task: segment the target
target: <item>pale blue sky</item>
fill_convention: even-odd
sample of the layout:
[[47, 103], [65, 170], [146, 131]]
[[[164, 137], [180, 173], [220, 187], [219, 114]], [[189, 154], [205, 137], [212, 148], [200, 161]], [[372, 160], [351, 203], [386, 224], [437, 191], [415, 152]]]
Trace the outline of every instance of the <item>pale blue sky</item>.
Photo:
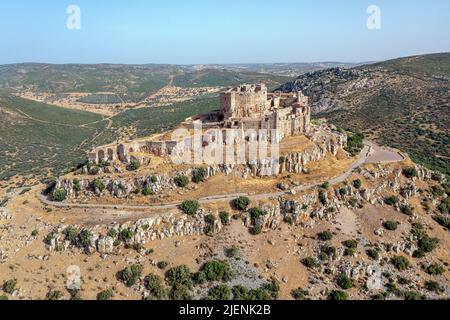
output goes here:
[[[72, 0], [0, 0], [0, 64], [22, 62], [75, 63], [160, 63], [189, 64], [205, 63], [296, 62], [333, 61], [355, 62], [381, 60], [402, 56], [426, 53], [450, 51], [450, 1], [446, 0], [233, 0]], [[367, 15], [366, 10], [371, 3], [381, 7], [382, 29], [378, 31], [368, 30], [366, 26]], [[66, 25], [67, 15], [66, 10], [71, 3], [81, 8], [81, 30], [67, 30]]]

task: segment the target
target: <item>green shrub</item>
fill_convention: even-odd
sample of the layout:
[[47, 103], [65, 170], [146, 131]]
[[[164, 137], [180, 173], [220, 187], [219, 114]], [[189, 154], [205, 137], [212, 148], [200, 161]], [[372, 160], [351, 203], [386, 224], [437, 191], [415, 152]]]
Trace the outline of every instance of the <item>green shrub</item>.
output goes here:
[[325, 232], [322, 232], [318, 234], [318, 238], [322, 241], [328, 241], [332, 240], [333, 236], [333, 234], [332, 233], [328, 231], [323, 231]]
[[37, 237], [39, 235], [39, 231], [36, 229], [35, 229], [31, 232], [31, 236], [33, 237]]
[[436, 263], [433, 263], [425, 268], [425, 270], [428, 274], [433, 275], [440, 275], [444, 273], [445, 271], [444, 267], [443, 266]]
[[343, 289], [348, 289], [352, 288], [354, 284], [353, 285], [353, 280], [346, 275], [346, 274], [343, 273], [339, 275], [336, 281], [337, 285]]
[[106, 188], [104, 182], [99, 179], [95, 179], [93, 183], [93, 185], [94, 189], [99, 190], [101, 192], [103, 192], [105, 189]]
[[420, 293], [413, 291], [403, 291], [405, 292], [401, 292], [401, 296], [402, 296], [404, 300], [409, 300], [407, 301], [416, 300], [422, 300], [423, 298], [420, 294]]
[[344, 256], [354, 256], [356, 251], [354, 248], [345, 248], [344, 252]]
[[330, 185], [330, 183], [328, 182], [324, 182], [321, 186], [321, 188], [326, 190], [329, 189]]
[[429, 236], [425, 236], [418, 240], [418, 249], [426, 253], [429, 253], [433, 251], [438, 246], [439, 240], [436, 238], [430, 238]]
[[4, 282], [3, 287], [2, 287], [4, 292], [8, 294], [12, 294], [15, 290], [17, 284], [17, 280], [16, 279], [12, 279]]
[[339, 301], [348, 300], [349, 298], [348, 294], [346, 292], [339, 290], [335, 290], [330, 293], [329, 298], [330, 300], [334, 300]]
[[187, 200], [189, 201], [185, 201], [181, 204], [180, 208], [185, 214], [190, 215], [195, 215], [198, 211], [200, 209], [200, 205], [198, 201], [194, 200]]
[[7, 301], [8, 299], [8, 297], [4, 295], [0, 295], [0, 301]]
[[318, 263], [316, 259], [312, 257], [307, 257], [301, 260], [302, 264], [308, 268], [310, 268], [312, 269], [317, 267], [318, 265]]
[[366, 249], [366, 254], [371, 258], [374, 260], [378, 260], [379, 258], [379, 252], [375, 249], [368, 249], [367, 251]]
[[149, 196], [154, 195], [154, 193], [152, 189], [148, 187], [145, 187], [142, 192], [143, 195], [145, 196]]
[[247, 197], [240, 197], [236, 199], [235, 199], [233, 203], [235, 207], [236, 208], [241, 211], [246, 211], [248, 207], [250, 204], [250, 199]]
[[189, 183], [189, 178], [186, 176], [181, 176], [174, 178], [174, 183], [180, 188], [185, 188]]
[[438, 207], [439, 211], [444, 214], [450, 214], [450, 197], [447, 197]]
[[399, 202], [398, 197], [394, 196], [390, 196], [390, 197], [385, 198], [385, 204], [392, 206], [394, 206]]
[[78, 236], [78, 231], [71, 226], [67, 226], [63, 231], [64, 236], [66, 241], [70, 241], [73, 244], [75, 244], [77, 240]]
[[59, 300], [61, 299], [63, 295], [61, 291], [55, 290], [49, 290], [49, 291], [46, 296], [46, 300], [55, 301]]
[[240, 285], [233, 287], [232, 292], [233, 296], [233, 300], [242, 301], [250, 300], [249, 299], [249, 290], [246, 288]]
[[393, 231], [397, 230], [398, 226], [398, 223], [393, 221], [387, 221], [383, 223], [383, 226], [386, 230]]
[[202, 267], [200, 271], [204, 275], [206, 280], [211, 281], [228, 281], [232, 279], [233, 275], [230, 266], [224, 261], [210, 261], [205, 263]]
[[418, 173], [416, 169], [414, 168], [406, 168], [402, 170], [403, 175], [407, 178], [411, 178], [419, 176], [418, 175]]
[[260, 235], [262, 232], [262, 227], [258, 225], [259, 226], [254, 226], [250, 229], [250, 233], [253, 235]]
[[107, 235], [108, 236], [114, 239], [116, 239], [116, 238], [118, 235], [118, 233], [116, 229], [111, 228], [111, 229], [108, 230]]
[[426, 236], [426, 234], [423, 226], [421, 223], [417, 223], [417, 222], [412, 224], [411, 233], [415, 238], [419, 239], [425, 236]]
[[266, 290], [270, 295], [272, 299], [272, 300], [276, 300], [278, 297], [278, 296], [280, 289], [280, 285], [278, 281], [274, 278], [272, 278], [270, 282], [264, 285], [262, 289]]
[[302, 288], [298, 288], [291, 291], [291, 296], [296, 300], [306, 300], [309, 295], [309, 292], [306, 290], [300, 289]]
[[234, 246], [232, 247], [227, 249], [226, 252], [227, 257], [231, 258], [238, 257], [240, 253], [240, 249], [238, 247]]
[[153, 175], [152, 177], [151, 175], [150, 181], [154, 184], [158, 182], [158, 180], [157, 176]]
[[348, 133], [347, 145], [344, 149], [353, 156], [357, 156], [361, 151], [364, 147], [364, 142], [363, 144], [364, 136], [362, 133]]
[[266, 290], [262, 288], [257, 288], [259, 289], [254, 289], [249, 291], [248, 296], [246, 300], [251, 301], [267, 301], [272, 300], [272, 295]]
[[251, 215], [252, 219], [258, 219], [260, 217], [267, 215], [267, 211], [265, 211], [260, 208], [253, 208], [251, 211]]
[[85, 229], [83, 229], [78, 235], [78, 240], [79, 244], [83, 247], [87, 247], [91, 246], [92, 238], [92, 233], [89, 231]]
[[170, 297], [172, 300], [179, 301], [189, 301], [193, 299], [192, 294], [190, 291], [190, 288], [184, 285], [183, 285], [178, 284], [173, 286], [170, 292]]
[[354, 188], [359, 189], [362, 187], [362, 181], [359, 179], [357, 179], [353, 181], [353, 184]]
[[195, 170], [194, 169], [193, 175], [193, 179], [191, 180], [195, 183], [198, 183], [203, 182], [206, 180], [207, 172], [208, 171], [204, 168], [199, 168]]
[[400, 271], [403, 271], [407, 269], [410, 265], [408, 259], [402, 256], [396, 256], [391, 259], [391, 263]]
[[412, 216], [414, 211], [414, 208], [408, 205], [402, 205], [400, 208], [402, 213], [408, 216]]
[[439, 197], [443, 196], [445, 192], [444, 189], [439, 186], [432, 186], [430, 190], [430, 193], [435, 197]]
[[119, 273], [119, 276], [120, 280], [124, 282], [124, 283], [127, 287], [131, 287], [136, 284], [137, 281], [141, 275], [143, 270], [143, 266], [141, 265], [136, 264], [128, 267], [123, 270]]
[[442, 292], [444, 290], [440, 285], [438, 282], [434, 281], [426, 281], [425, 284], [425, 288], [429, 291], [434, 292], [438, 294]]
[[124, 242], [126, 242], [134, 237], [134, 233], [130, 228], [126, 228], [126, 229], [121, 230], [119, 235], [119, 239]]
[[78, 179], [74, 179], [73, 182], [73, 188], [75, 192], [79, 192], [81, 191], [81, 187], [80, 180]]
[[223, 211], [219, 213], [219, 216], [221, 220], [222, 224], [226, 225], [230, 223], [230, 214], [228, 212], [224, 211]]
[[336, 248], [332, 246], [329, 246], [325, 245], [321, 247], [321, 253], [325, 253], [328, 257], [334, 257], [336, 254]]
[[358, 241], [356, 240], [345, 240], [347, 241], [343, 241], [342, 243], [346, 248], [355, 249], [356, 249], [358, 245]]
[[110, 289], [102, 291], [101, 292], [97, 294], [97, 300], [102, 301], [112, 300], [113, 296], [113, 291]]
[[450, 217], [441, 215], [440, 216], [436, 216], [432, 218], [438, 223], [445, 228], [450, 229]]
[[149, 275], [145, 277], [144, 282], [145, 287], [149, 292], [149, 294], [146, 300], [164, 300], [167, 296], [167, 291], [163, 284], [163, 280], [159, 276], [155, 275]]
[[166, 269], [168, 267], [169, 263], [170, 262], [165, 261], [161, 261], [157, 263], [157, 267], [162, 270]]
[[68, 195], [67, 191], [64, 189], [58, 189], [53, 192], [53, 201], [60, 202], [62, 202], [66, 200]]
[[218, 285], [218, 286], [211, 288], [209, 291], [207, 299], [210, 300], [217, 300], [222, 301], [231, 300], [232, 293], [231, 292], [230, 288], [226, 285]]
[[135, 171], [139, 169], [141, 166], [141, 165], [140, 161], [135, 159], [136, 160], [132, 160], [129, 167], [131, 171]]
[[193, 276], [190, 270], [187, 266], [183, 265], [180, 265], [182, 266], [175, 267], [169, 270], [166, 274], [168, 284], [173, 287], [177, 285], [185, 286], [189, 289], [191, 289], [193, 285], [193, 279], [192, 281]]

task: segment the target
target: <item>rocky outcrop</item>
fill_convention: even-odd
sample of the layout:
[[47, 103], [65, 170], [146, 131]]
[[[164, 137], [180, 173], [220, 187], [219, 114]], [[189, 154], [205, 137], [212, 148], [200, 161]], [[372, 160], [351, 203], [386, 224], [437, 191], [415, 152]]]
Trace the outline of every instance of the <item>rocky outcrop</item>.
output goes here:
[[[138, 248], [152, 241], [159, 240], [176, 236], [189, 236], [208, 235], [213, 236], [222, 231], [223, 227], [221, 221], [217, 216], [203, 210], [199, 210], [196, 215], [192, 216], [173, 214], [167, 214], [139, 220], [140, 221], [126, 223], [121, 225], [105, 226], [97, 226], [91, 229], [85, 231], [84, 237], [85, 241], [80, 241], [80, 235], [83, 228], [76, 226], [69, 226], [78, 234], [78, 238], [74, 241], [65, 235], [68, 226], [62, 225], [55, 228], [46, 236], [45, 240], [48, 250], [53, 251], [62, 251], [72, 248], [78, 248], [88, 253], [112, 254], [123, 246]], [[214, 217], [212, 222], [210, 216]]]

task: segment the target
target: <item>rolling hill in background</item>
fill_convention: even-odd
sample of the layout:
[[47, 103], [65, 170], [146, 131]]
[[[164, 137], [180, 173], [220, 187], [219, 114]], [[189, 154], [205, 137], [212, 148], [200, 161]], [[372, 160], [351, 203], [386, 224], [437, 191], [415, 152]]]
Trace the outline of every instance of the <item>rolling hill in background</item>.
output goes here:
[[303, 74], [294, 81], [281, 86], [279, 90], [287, 92], [300, 90], [310, 97], [315, 116], [325, 118], [339, 127], [363, 132], [369, 137], [383, 144], [395, 147], [408, 153], [414, 161], [450, 175], [450, 53], [437, 54], [409, 57], [348, 69], [335, 68]]
[[69, 169], [82, 163], [86, 160], [87, 152], [95, 146], [111, 143], [119, 139], [129, 139], [141, 137], [169, 130], [190, 116], [200, 113], [207, 113], [218, 108], [219, 102], [218, 98], [207, 98], [179, 103], [159, 108], [144, 108], [129, 110], [109, 118], [93, 113], [68, 109], [24, 99], [5, 93], [0, 93], [0, 180], [7, 180], [17, 175], [38, 179], [48, 175], [59, 175], [65, 173]]

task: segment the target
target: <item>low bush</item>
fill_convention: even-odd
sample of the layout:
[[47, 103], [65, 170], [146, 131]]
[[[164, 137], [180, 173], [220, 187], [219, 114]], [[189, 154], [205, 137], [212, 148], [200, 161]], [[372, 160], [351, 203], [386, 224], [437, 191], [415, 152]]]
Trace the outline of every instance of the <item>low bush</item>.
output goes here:
[[252, 219], [258, 219], [260, 217], [267, 215], [267, 211], [265, 211], [260, 208], [253, 208], [251, 211], [251, 215]]
[[397, 230], [398, 226], [398, 223], [393, 221], [387, 221], [383, 223], [383, 226], [386, 230], [393, 231]]
[[17, 281], [16, 279], [12, 279], [4, 282], [2, 287], [4, 292], [8, 294], [12, 294], [15, 290], [17, 285]]
[[353, 285], [353, 280], [346, 275], [346, 274], [343, 273], [339, 275], [336, 281], [337, 285], [343, 289], [348, 289], [352, 288], [354, 284]]
[[226, 225], [230, 223], [231, 218], [229, 213], [225, 211], [223, 211], [219, 213], [219, 216], [221, 220], [222, 224]]
[[231, 289], [226, 285], [219, 285], [210, 289], [208, 295], [207, 299], [210, 300], [217, 300], [222, 301], [231, 300], [232, 294]]
[[91, 246], [92, 242], [92, 234], [89, 230], [83, 229], [78, 235], [78, 241], [81, 246], [85, 248]]
[[241, 211], [246, 211], [251, 202], [249, 198], [247, 197], [240, 197], [236, 199], [233, 202], [235, 208]]
[[190, 270], [186, 265], [183, 265], [172, 268], [166, 274], [167, 281], [169, 285], [173, 287], [177, 285], [185, 286], [189, 289], [191, 289], [193, 285], [193, 275]]
[[410, 263], [407, 258], [406, 258], [402, 256], [396, 256], [391, 259], [391, 263], [395, 266], [397, 270], [402, 271], [406, 270], [410, 265]]
[[358, 241], [356, 240], [345, 240], [347, 241], [343, 241], [342, 243], [346, 248], [355, 249], [356, 249], [358, 245]]
[[435, 216], [433, 219], [438, 223], [445, 228], [450, 229], [450, 217], [441, 215], [439, 216]]
[[442, 265], [435, 263], [434, 263], [430, 265], [426, 267], [425, 266], [425, 270], [428, 274], [433, 275], [442, 275], [445, 271], [444, 267]]
[[346, 292], [339, 290], [335, 290], [330, 293], [329, 298], [330, 300], [334, 300], [339, 301], [348, 300], [349, 298], [348, 294]]
[[131, 171], [135, 171], [139, 169], [141, 166], [141, 165], [140, 161], [135, 159], [136, 160], [132, 160], [129, 167]]
[[318, 263], [316, 259], [312, 257], [308, 257], [301, 260], [302, 264], [308, 268], [310, 268], [312, 269], [317, 267], [318, 265]]
[[374, 260], [378, 260], [379, 258], [379, 252], [375, 249], [368, 249], [367, 248], [366, 253], [370, 258]]
[[306, 290], [300, 289], [302, 288], [299, 288], [292, 290], [291, 295], [295, 300], [306, 300], [309, 295], [309, 292]]
[[68, 195], [67, 191], [64, 189], [56, 189], [53, 193], [53, 201], [60, 202], [62, 202], [66, 200]]
[[192, 180], [194, 183], [198, 183], [203, 182], [206, 180], [207, 172], [205, 168], [199, 168], [195, 170], [194, 171]]
[[144, 284], [145, 288], [149, 291], [149, 295], [147, 296], [146, 300], [162, 300], [166, 298], [167, 296], [167, 291], [165, 287], [164, 286], [163, 281], [160, 276], [154, 275], [147, 275], [144, 280]]
[[200, 205], [198, 201], [194, 200], [187, 200], [189, 201], [185, 201], [181, 204], [180, 208], [185, 214], [190, 215], [195, 215], [198, 211], [200, 209]]
[[174, 178], [174, 183], [175, 183], [177, 187], [181, 188], [185, 188], [189, 183], [189, 178], [186, 176], [181, 176]]
[[113, 291], [110, 289], [102, 291], [97, 294], [97, 300], [102, 301], [112, 300], [113, 296]]
[[224, 282], [231, 280], [233, 276], [233, 274], [229, 265], [224, 261], [211, 261], [207, 262], [201, 267], [200, 272], [204, 275], [204, 279], [208, 281], [226, 281]]
[[418, 175], [418, 173], [416, 169], [414, 168], [406, 168], [402, 170], [403, 175], [407, 178], [411, 178], [419, 176]]
[[359, 189], [362, 187], [362, 181], [359, 179], [357, 179], [353, 181], [353, 184], [354, 188]]
[[61, 299], [63, 295], [61, 291], [55, 290], [49, 290], [46, 296], [46, 300], [55, 301], [59, 300]]
[[332, 233], [328, 231], [323, 231], [325, 232], [322, 232], [318, 234], [318, 238], [322, 241], [328, 241], [332, 240], [333, 236], [333, 234]]
[[384, 203], [391, 206], [395, 206], [398, 202], [398, 197], [394, 196], [390, 196], [390, 197], [385, 198], [384, 202], [386, 202]]
[[138, 264], [127, 267], [119, 273], [119, 278], [127, 287], [131, 287], [137, 283], [137, 281], [141, 275], [143, 270], [143, 266]]

